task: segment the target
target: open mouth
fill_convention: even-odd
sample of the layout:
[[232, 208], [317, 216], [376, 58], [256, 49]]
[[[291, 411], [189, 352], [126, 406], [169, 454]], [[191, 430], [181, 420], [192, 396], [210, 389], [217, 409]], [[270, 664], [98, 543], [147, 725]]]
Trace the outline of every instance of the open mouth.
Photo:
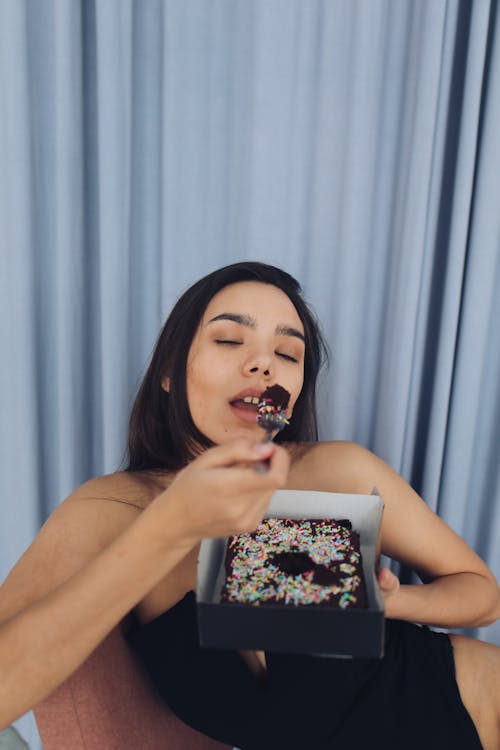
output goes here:
[[258, 397], [247, 396], [240, 399], [236, 399], [230, 402], [231, 408], [235, 410], [241, 418], [251, 422], [256, 423], [257, 419], [260, 400]]
[[229, 404], [238, 417], [253, 424], [257, 423], [262, 428], [269, 434], [280, 431], [289, 423], [287, 419], [287, 407], [289, 402], [290, 396], [289, 392], [280, 385], [276, 384], [267, 388], [264, 392], [259, 395], [252, 394], [246, 395], [242, 395], [230, 401]]
[[236, 408], [257, 412], [259, 407], [260, 399], [256, 397], [248, 396], [243, 398], [234, 400], [229, 403]]

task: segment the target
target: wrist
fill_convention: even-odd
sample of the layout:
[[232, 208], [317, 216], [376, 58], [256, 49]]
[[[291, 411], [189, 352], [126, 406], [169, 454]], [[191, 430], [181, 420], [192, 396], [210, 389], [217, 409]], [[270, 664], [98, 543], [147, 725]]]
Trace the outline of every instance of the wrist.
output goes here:
[[491, 582], [484, 577], [474, 573], [465, 572], [440, 577], [428, 583], [401, 585], [396, 594], [385, 599], [385, 616], [390, 619], [399, 619], [422, 624], [447, 628], [478, 627], [492, 622], [489, 605], [493, 588]]
[[189, 522], [189, 518], [182, 508], [180, 503], [175, 501], [174, 490], [169, 488], [154, 500], [142, 514], [135, 523], [138, 532], [145, 535], [145, 542], [153, 553], [160, 555], [170, 554], [176, 551], [182, 555], [188, 552], [202, 540], [195, 532]]
[[413, 622], [425, 622], [425, 597], [424, 584], [401, 584], [396, 592], [384, 600], [385, 618], [403, 620]]

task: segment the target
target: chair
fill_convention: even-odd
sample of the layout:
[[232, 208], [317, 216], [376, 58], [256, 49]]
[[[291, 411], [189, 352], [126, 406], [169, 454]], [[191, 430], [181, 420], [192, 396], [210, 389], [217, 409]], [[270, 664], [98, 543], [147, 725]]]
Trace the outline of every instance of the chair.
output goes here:
[[121, 624], [115, 628], [80, 667], [58, 688], [35, 708], [34, 712], [44, 750], [139, 750], [230, 750], [229, 746], [210, 739], [185, 725], [170, 711], [156, 694], [140, 664], [124, 639]]
[[0, 732], [0, 750], [29, 750], [29, 747], [23, 739], [19, 735], [14, 727], [7, 727], [6, 729]]

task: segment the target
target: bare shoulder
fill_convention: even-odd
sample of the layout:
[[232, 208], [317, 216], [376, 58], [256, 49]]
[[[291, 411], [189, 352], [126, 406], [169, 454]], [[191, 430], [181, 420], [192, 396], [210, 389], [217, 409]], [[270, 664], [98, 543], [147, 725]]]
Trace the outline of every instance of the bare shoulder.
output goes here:
[[348, 441], [324, 441], [326, 442], [291, 444], [287, 445], [291, 458], [291, 466], [289, 484], [289, 488], [349, 493], [366, 494], [371, 492], [374, 486], [374, 480], [382, 474], [392, 470], [371, 452], [359, 444]]
[[428, 505], [406, 481], [385, 462], [367, 449], [353, 442], [321, 442], [316, 444], [287, 446], [291, 457], [291, 468], [287, 488], [359, 494], [370, 494], [376, 487], [384, 503], [381, 533], [381, 548], [383, 553], [416, 570], [424, 581], [462, 571], [475, 572], [487, 577], [493, 577], [486, 565], [464, 541], [434, 513]]
[[160, 472], [131, 472], [121, 471], [90, 479], [80, 486], [68, 497], [67, 501], [77, 501], [89, 499], [105, 500], [132, 506], [142, 510], [150, 503], [152, 499], [166, 488], [172, 479], [168, 474]]
[[162, 489], [164, 483], [161, 477], [120, 472], [92, 479], [84, 483], [59, 505], [46, 521], [32, 543], [13, 568], [0, 589], [0, 622], [34, 601], [38, 600], [62, 583], [98, 554], [123, 532]]

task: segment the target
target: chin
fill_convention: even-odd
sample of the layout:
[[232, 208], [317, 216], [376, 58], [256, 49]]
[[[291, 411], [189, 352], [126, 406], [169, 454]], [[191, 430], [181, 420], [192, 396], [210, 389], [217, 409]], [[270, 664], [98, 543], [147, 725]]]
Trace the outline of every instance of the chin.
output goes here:
[[215, 442], [220, 445], [229, 443], [233, 441], [241, 438], [258, 440], [264, 437], [264, 433], [258, 426], [254, 427], [235, 429], [229, 430], [216, 438]]

